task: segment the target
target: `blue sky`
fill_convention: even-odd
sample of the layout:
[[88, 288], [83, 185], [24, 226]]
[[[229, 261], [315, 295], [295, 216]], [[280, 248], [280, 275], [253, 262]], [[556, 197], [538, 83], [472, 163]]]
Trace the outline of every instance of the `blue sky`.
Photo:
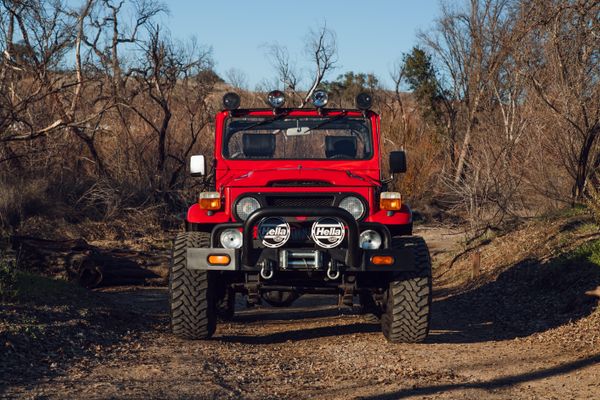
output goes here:
[[332, 79], [347, 71], [375, 73], [384, 85], [391, 86], [389, 72], [397, 60], [417, 43], [416, 34], [418, 30], [426, 30], [438, 14], [439, 0], [312, 0], [290, 1], [279, 0], [179, 1], [171, 0], [166, 2], [170, 10], [170, 15], [163, 18], [174, 38], [183, 39], [195, 36], [200, 44], [212, 47], [216, 70], [223, 78], [229, 69], [233, 68], [242, 71], [247, 77], [250, 90], [263, 80], [272, 80], [275, 72], [266, 56], [264, 45], [276, 43], [284, 45], [301, 66], [305, 68], [304, 41], [310, 28], [317, 28], [325, 21], [328, 27], [336, 33], [338, 49], [338, 68], [327, 78]]

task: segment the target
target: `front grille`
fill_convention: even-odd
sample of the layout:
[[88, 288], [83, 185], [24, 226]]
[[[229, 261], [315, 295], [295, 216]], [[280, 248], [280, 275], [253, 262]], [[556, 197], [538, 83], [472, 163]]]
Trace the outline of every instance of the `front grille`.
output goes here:
[[277, 181], [273, 182], [270, 186], [277, 187], [300, 187], [321, 186], [319, 187], [326, 186], [333, 186], [328, 182], [324, 181], [312, 180], [299, 181], [299, 180], [295, 181], [291, 180], [292, 181]]
[[334, 202], [334, 196], [315, 196], [307, 197], [285, 196], [267, 196], [266, 201], [268, 206], [285, 207], [303, 207], [307, 208], [324, 207], [332, 206]]

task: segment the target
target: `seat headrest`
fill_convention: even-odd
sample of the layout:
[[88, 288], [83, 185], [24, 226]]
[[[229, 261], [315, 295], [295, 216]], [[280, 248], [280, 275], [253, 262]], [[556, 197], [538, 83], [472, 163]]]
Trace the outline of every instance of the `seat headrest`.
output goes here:
[[273, 156], [275, 151], [275, 135], [271, 134], [255, 134], [245, 133], [242, 137], [243, 152], [246, 157], [262, 157], [267, 158]]
[[357, 138], [354, 136], [325, 136], [325, 147], [326, 157], [329, 158], [340, 155], [350, 158], [356, 158], [357, 150]]

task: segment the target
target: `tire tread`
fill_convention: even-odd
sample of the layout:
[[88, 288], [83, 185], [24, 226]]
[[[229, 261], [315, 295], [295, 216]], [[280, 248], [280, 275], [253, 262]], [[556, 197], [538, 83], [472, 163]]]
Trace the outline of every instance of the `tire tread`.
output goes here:
[[400, 275], [389, 283], [386, 301], [384, 305], [384, 312], [381, 318], [382, 331], [387, 340], [391, 342], [417, 343], [424, 341], [429, 332], [432, 293], [431, 262], [429, 251], [425, 242], [421, 237], [416, 236], [396, 237], [392, 239], [392, 248], [404, 248], [409, 247], [413, 249], [417, 271]]
[[216, 313], [213, 293], [214, 289], [212, 271], [191, 270], [187, 268], [187, 248], [210, 247], [210, 238], [207, 233], [199, 232], [187, 232], [178, 234], [173, 244], [169, 281], [171, 325], [172, 332], [177, 336], [187, 339], [204, 339], [209, 338], [213, 335], [216, 328]]

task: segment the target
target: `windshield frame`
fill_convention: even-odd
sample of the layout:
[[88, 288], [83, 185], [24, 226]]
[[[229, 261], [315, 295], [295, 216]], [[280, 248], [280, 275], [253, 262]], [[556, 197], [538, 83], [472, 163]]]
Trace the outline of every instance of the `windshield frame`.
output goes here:
[[[270, 158], [266, 159], [252, 158], [232, 158], [227, 154], [228, 143], [232, 135], [241, 131], [236, 131], [230, 135], [227, 131], [231, 121], [235, 119], [245, 119], [249, 120], [256, 119], [258, 123], [261, 120], [265, 121], [271, 119], [275, 121], [279, 119], [319, 119], [324, 120], [329, 119], [333, 120], [339, 118], [346, 111], [342, 111], [338, 114], [328, 115], [295, 115], [287, 113], [284, 115], [279, 115], [280, 118], [274, 118], [273, 115], [229, 115], [223, 120], [221, 140], [220, 157], [229, 162], [242, 162], [267, 161], [307, 161], [330, 162], [360, 162], [373, 160], [376, 153], [376, 140], [372, 123], [371, 117], [366, 115], [347, 114], [342, 116], [352, 119], [362, 119], [367, 130], [365, 136], [370, 142], [369, 151], [366, 157], [362, 158], [352, 158], [336, 159], [321, 157], [323, 158]], [[248, 132], [253, 131], [250, 128]]]

